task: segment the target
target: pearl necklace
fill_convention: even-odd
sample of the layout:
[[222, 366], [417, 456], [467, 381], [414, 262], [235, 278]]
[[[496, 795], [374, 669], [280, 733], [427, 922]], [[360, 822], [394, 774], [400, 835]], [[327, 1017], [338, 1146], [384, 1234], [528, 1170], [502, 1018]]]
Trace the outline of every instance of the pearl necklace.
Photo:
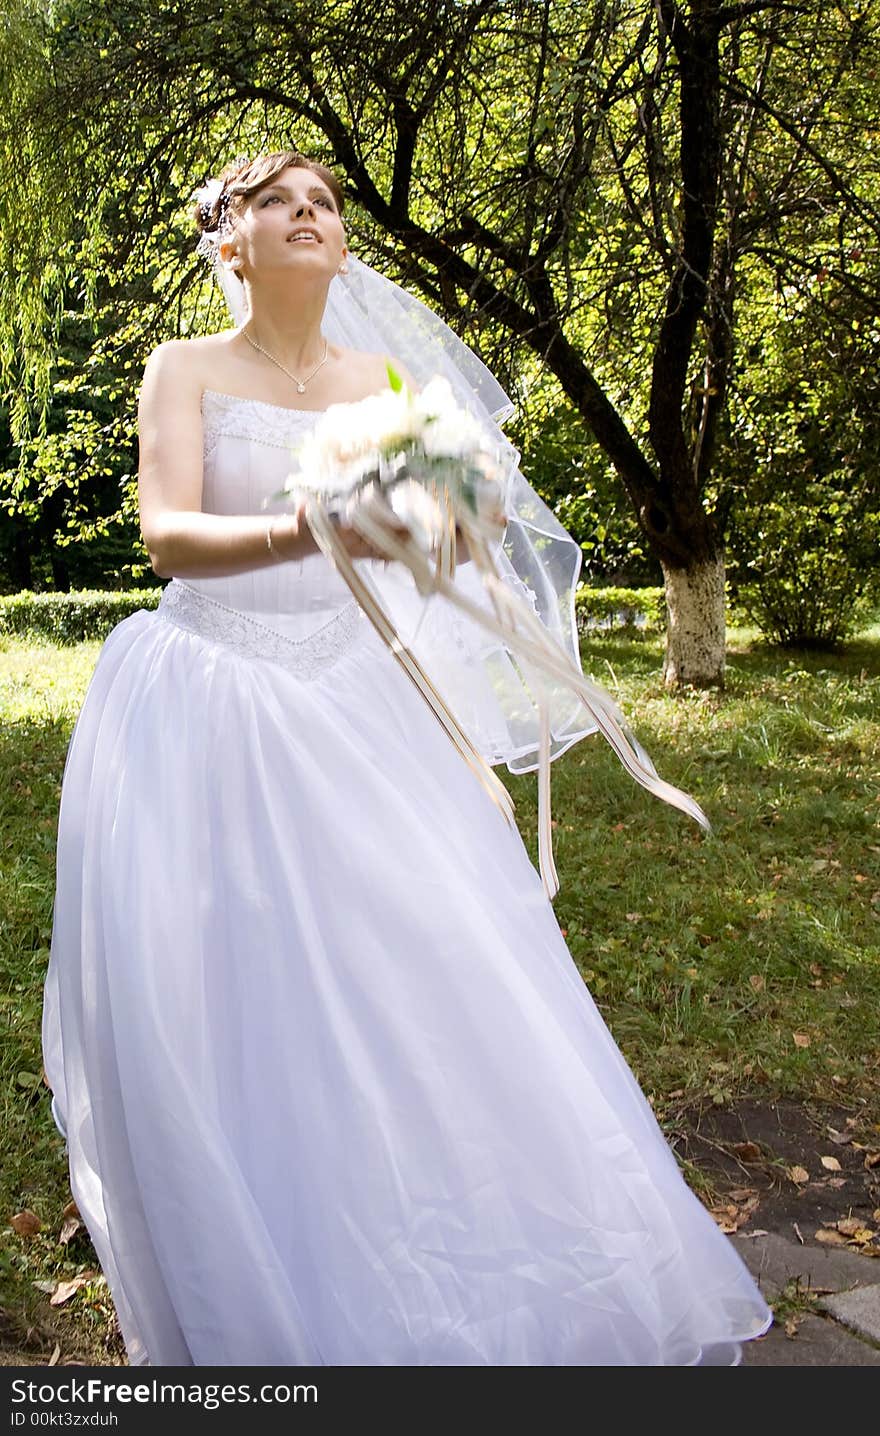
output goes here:
[[324, 352], [320, 361], [306, 378], [301, 380], [294, 375], [278, 360], [249, 335], [246, 330], [242, 330], [243, 335], [249, 343], [271, 361], [295, 383], [300, 394], [305, 393], [307, 384], [324, 364], [328, 357], [328, 340], [324, 338]]

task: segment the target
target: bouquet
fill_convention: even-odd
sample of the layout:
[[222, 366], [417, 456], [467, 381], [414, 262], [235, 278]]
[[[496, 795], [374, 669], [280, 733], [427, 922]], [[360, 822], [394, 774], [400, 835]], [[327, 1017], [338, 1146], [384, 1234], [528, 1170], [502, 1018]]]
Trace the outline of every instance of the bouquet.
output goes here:
[[[476, 420], [457, 406], [447, 380], [435, 377], [420, 392], [412, 393], [388, 364], [389, 389], [355, 403], [337, 404], [328, 409], [297, 453], [298, 469], [287, 480], [281, 494], [321, 507], [326, 517], [347, 522], [384, 551], [394, 531], [403, 528], [424, 555], [436, 554], [440, 575], [454, 577], [458, 533], [498, 539], [504, 526], [504, 493], [502, 452]], [[421, 568], [413, 575], [424, 582], [427, 572]]]
[[[551, 900], [559, 888], [552, 850], [549, 711], [540, 675], [571, 689], [633, 777], [657, 796], [684, 811], [707, 829], [709, 823], [695, 799], [661, 779], [647, 754], [628, 731], [611, 696], [588, 679], [541, 622], [526, 600], [504, 582], [491, 547], [501, 542], [505, 526], [506, 487], [503, 449], [470, 414], [459, 407], [446, 380], [436, 376], [421, 391], [413, 393], [389, 364], [387, 391], [354, 403], [334, 405], [325, 412], [297, 453], [298, 464], [279, 493], [300, 505], [319, 548], [334, 565], [387, 645], [424, 697], [467, 762], [511, 823], [514, 811], [510, 794], [467, 736], [414, 654], [404, 645], [372, 584], [356, 569], [335, 527], [340, 519], [359, 532], [382, 557], [406, 564], [421, 594], [441, 593], [482, 628], [501, 638], [511, 655], [527, 667], [540, 715], [538, 790], [539, 867], [546, 893]], [[482, 608], [455, 583], [458, 536], [463, 538], [490, 602]]]

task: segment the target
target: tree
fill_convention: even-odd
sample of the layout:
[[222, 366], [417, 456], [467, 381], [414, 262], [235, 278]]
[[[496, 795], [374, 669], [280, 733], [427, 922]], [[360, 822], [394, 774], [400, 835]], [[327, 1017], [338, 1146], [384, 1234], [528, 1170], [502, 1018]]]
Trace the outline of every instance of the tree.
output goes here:
[[47, 412], [40, 432], [13, 443], [8, 410], [0, 410], [0, 512], [5, 517], [0, 532], [0, 592], [24, 589], [118, 588], [147, 576], [148, 583], [155, 580], [145, 549], [138, 553], [138, 522], [134, 486], [137, 452], [134, 417], [121, 399], [133, 381], [133, 359], [123, 351], [118, 332], [108, 333], [106, 322], [88, 323], [68, 313], [59, 332]]
[[[76, 243], [76, 260], [93, 289], [110, 257], [127, 276], [147, 268], [154, 291], [168, 290], [161, 321], [194, 281], [175, 197], [238, 149], [298, 143], [342, 169], [358, 209], [360, 245], [442, 308], [461, 333], [497, 363], [524, 346], [546, 366], [620, 477], [651, 552], [663, 568], [668, 600], [667, 682], [721, 683], [724, 669], [724, 563], [715, 479], [719, 434], [736, 358], [738, 285], [749, 264], [778, 265], [818, 245], [838, 278], [846, 249], [876, 237], [879, 216], [869, 196], [877, 157], [853, 142], [872, 91], [866, 74], [877, 21], [876, 1], [852, 12], [817, 1], [597, 0], [442, 0], [429, 6], [421, 0], [270, 0], [227, 7], [212, 0], [66, 0], [47, 15], [39, 4], [17, 3], [5, 37], [7, 73], [0, 204], [8, 258], [4, 302], [8, 372], [14, 338], [38, 361], [56, 281], [70, 271], [58, 258], [58, 231]], [[47, 225], [44, 197], [60, 194]]]
[[[772, 297], [775, 307], [784, 308], [785, 320], [767, 333], [755, 326], [752, 343], [747, 332], [725, 439], [725, 466], [729, 491], [733, 494], [728, 531], [728, 568], [733, 592], [769, 638], [794, 647], [835, 647], [874, 609], [880, 595], [880, 321], [859, 293], [825, 295], [829, 277], [820, 270], [809, 287]], [[855, 278], [864, 280], [864, 257], [856, 253], [849, 257]], [[754, 302], [750, 306], [750, 329], [761, 311]]]

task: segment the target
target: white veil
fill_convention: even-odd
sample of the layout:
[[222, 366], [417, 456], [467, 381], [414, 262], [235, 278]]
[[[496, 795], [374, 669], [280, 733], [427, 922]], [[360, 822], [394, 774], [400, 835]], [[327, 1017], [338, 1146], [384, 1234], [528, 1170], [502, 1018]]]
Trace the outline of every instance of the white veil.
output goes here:
[[[582, 559], [579, 546], [520, 472], [520, 454], [501, 431], [500, 424], [514, 412], [514, 405], [485, 365], [428, 306], [351, 254], [347, 273], [335, 275], [330, 285], [322, 329], [329, 341], [351, 348], [382, 353], [402, 362], [420, 387], [436, 374], [446, 376], [460, 405], [480, 420], [507, 458], [506, 530], [493, 550], [502, 578], [529, 604], [551, 636], [557, 640], [582, 672], [574, 600]], [[404, 565], [373, 563], [369, 577], [401, 639], [421, 663], [475, 748], [490, 766], [504, 763], [515, 774], [539, 768], [540, 723], [539, 694], [544, 697], [549, 717], [551, 759], [598, 728], [573, 690], [534, 669], [440, 594], [421, 595]], [[215, 235], [205, 233], [198, 247], [214, 261], [214, 272], [237, 326], [249, 317], [244, 286], [221, 261]], [[492, 607], [473, 563], [459, 563], [455, 585], [483, 609]]]

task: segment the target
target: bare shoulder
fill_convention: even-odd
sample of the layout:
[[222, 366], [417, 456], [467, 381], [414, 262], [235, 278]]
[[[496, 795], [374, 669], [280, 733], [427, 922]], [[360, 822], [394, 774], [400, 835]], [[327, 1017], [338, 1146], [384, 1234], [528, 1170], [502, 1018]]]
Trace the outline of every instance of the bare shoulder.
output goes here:
[[229, 338], [225, 333], [186, 339], [175, 339], [162, 342], [151, 351], [145, 365], [141, 395], [148, 397], [157, 390], [166, 391], [172, 389], [178, 394], [199, 396], [219, 357], [228, 348]]
[[353, 378], [365, 395], [389, 388], [388, 365], [412, 388], [418, 387], [404, 364], [394, 354], [349, 349], [342, 352], [343, 356]]

